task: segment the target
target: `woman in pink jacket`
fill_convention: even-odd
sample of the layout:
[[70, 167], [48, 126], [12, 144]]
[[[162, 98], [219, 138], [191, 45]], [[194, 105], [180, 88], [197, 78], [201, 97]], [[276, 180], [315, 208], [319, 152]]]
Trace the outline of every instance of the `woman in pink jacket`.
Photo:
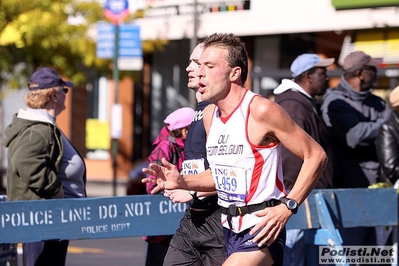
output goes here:
[[[176, 110], [167, 116], [164, 121], [165, 125], [160, 132], [153, 143], [153, 149], [148, 158], [148, 163], [156, 163], [162, 165], [161, 160], [163, 158], [175, 165], [180, 172], [182, 168], [182, 163], [184, 160], [184, 142], [195, 113], [194, 109], [188, 107], [184, 107]], [[146, 266], [162, 266], [164, 258], [168, 249], [172, 235], [170, 236], [148, 236], [143, 238], [148, 242], [148, 246], [146, 260]], [[146, 185], [147, 193], [151, 195], [151, 190], [157, 185], [148, 183]]]

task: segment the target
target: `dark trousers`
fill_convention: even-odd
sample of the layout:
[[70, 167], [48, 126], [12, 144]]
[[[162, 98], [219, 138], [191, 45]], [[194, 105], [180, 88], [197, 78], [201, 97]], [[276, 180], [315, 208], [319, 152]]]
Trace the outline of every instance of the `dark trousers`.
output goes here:
[[221, 214], [220, 209], [208, 211], [193, 211], [187, 209], [175, 234], [172, 239], [164, 261], [164, 266], [221, 266], [226, 259], [226, 255], [221, 220]]
[[48, 241], [29, 243], [23, 243], [23, 266], [65, 266], [68, 245], [70, 241], [62, 241], [52, 240]]
[[169, 241], [162, 243], [154, 243], [148, 242], [148, 246], [147, 250], [146, 261], [145, 265], [148, 266], [162, 266], [164, 261], [164, 258], [167, 252], [169, 245]]

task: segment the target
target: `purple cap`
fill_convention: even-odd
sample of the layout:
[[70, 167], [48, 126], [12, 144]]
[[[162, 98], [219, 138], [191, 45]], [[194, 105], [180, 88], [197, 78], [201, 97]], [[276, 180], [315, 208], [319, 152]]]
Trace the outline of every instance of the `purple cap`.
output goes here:
[[167, 116], [164, 121], [165, 124], [168, 124], [167, 128], [172, 131], [173, 130], [180, 129], [189, 126], [191, 123], [195, 114], [195, 110], [189, 107], [184, 107], [176, 110]]
[[33, 90], [44, 89], [60, 86], [67, 87], [74, 87], [74, 84], [71, 82], [62, 80], [60, 76], [54, 69], [46, 67], [44, 67], [39, 69], [33, 73], [28, 84], [28, 86], [29, 90]]

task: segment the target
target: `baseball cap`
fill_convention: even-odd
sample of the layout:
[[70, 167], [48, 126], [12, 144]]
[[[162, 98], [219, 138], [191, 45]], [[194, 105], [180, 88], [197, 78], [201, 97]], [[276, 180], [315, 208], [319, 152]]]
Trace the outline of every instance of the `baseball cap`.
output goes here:
[[165, 118], [164, 123], [169, 125], [166, 127], [170, 130], [174, 130], [179, 129], [186, 127], [190, 125], [193, 119], [195, 112], [195, 110], [189, 107], [183, 107], [174, 111]]
[[333, 64], [335, 60], [334, 58], [329, 58], [323, 59], [318, 56], [319, 55], [309, 53], [305, 53], [305, 54], [300, 55], [295, 59], [291, 65], [290, 69], [294, 78], [298, 76], [308, 70], [314, 67], [327, 67]]
[[43, 67], [34, 72], [30, 78], [28, 85], [29, 90], [33, 90], [44, 89], [60, 86], [74, 87], [74, 84], [71, 82], [62, 80], [60, 76], [54, 69], [46, 67]]
[[366, 66], [372, 66], [376, 67], [382, 63], [384, 59], [380, 58], [373, 58], [369, 55], [365, 53], [362, 51], [356, 51], [351, 53], [344, 59], [343, 66], [343, 71], [348, 73], [349, 72], [353, 72], [357, 70], [361, 69]]
[[389, 97], [390, 103], [392, 107], [398, 107], [399, 105], [399, 86], [397, 86], [397, 87], [393, 89], [390, 93], [390, 96]]

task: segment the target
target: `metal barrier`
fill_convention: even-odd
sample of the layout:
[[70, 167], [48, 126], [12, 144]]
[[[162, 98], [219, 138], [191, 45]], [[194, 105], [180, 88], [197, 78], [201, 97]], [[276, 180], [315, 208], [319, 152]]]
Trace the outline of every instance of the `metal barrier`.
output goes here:
[[[66, 199], [10, 202], [0, 203], [0, 243], [11, 243], [32, 242], [53, 239], [67, 239], [71, 240], [86, 239], [113, 238], [148, 235], [173, 235], [186, 208], [186, 204], [177, 204], [160, 195], [142, 195], [135, 196], [77, 199]], [[379, 189], [352, 189], [314, 190], [305, 202], [300, 207], [297, 214], [291, 217], [287, 225], [287, 229], [318, 229], [313, 240], [314, 245], [341, 246], [342, 242], [336, 228], [366, 226], [398, 226], [398, 198], [396, 189], [386, 188]]]
[[[17, 257], [17, 244], [11, 243], [3, 243], [5, 244], [0, 244], [0, 266], [17, 266], [18, 262]], [[6, 200], [6, 196], [4, 195], [0, 195], [0, 202], [4, 202]]]

